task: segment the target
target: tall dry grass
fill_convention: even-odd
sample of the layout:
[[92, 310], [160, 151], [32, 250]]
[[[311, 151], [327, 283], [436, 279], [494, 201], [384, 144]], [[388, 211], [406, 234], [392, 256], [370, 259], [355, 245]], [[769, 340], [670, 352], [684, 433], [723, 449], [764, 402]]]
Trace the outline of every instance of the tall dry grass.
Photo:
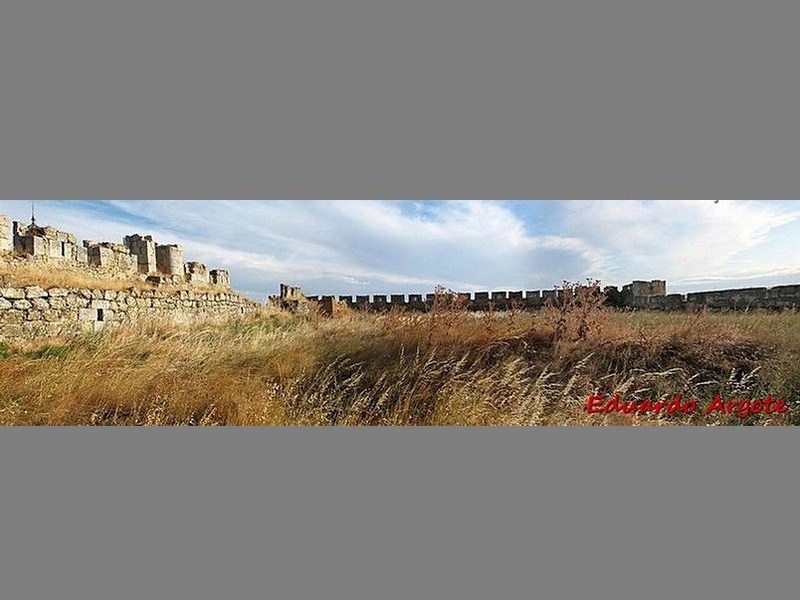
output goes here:
[[[800, 317], [797, 313], [699, 314], [620, 313], [604, 309], [590, 295], [567, 306], [551, 306], [535, 314], [520, 311], [469, 313], [453, 295], [442, 292], [429, 313], [349, 314], [336, 319], [271, 312], [191, 326], [159, 321], [128, 325], [77, 338], [0, 343], [0, 425], [639, 425], [796, 424], [800, 391]], [[781, 396], [789, 400], [793, 411], [785, 415], [755, 415], [742, 420], [734, 415], [629, 415], [588, 415], [585, 407], [589, 395], [620, 393], [625, 399], [671, 399], [677, 392], [705, 404], [717, 393], [728, 399]]]

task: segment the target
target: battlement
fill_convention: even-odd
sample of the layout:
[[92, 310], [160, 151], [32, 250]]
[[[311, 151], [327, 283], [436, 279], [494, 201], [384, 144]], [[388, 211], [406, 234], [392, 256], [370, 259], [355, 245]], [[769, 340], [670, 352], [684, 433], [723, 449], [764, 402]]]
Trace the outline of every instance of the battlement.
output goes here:
[[138, 234], [123, 237], [123, 244], [128, 247], [131, 254], [137, 257], [137, 272], [144, 275], [153, 275], [157, 272], [156, 251], [156, 244], [151, 236], [141, 236]]
[[[57, 259], [64, 259], [72, 261], [83, 261], [86, 255], [78, 248], [76, 236], [60, 231], [50, 226], [41, 227], [32, 223], [26, 226], [13, 221], [11, 241], [11, 250], [14, 255], [26, 255]], [[4, 230], [0, 237], [8, 240], [8, 225], [10, 218], [4, 215], [0, 215], [0, 223]], [[7, 241], [2, 245], [9, 246]]]
[[[108, 241], [83, 240], [79, 245], [76, 236], [49, 226], [23, 225], [0, 214], [0, 256], [13, 267], [19, 266], [23, 272], [30, 265], [34, 273], [45, 272], [43, 283], [18, 282], [14, 280], [0, 282], [0, 339], [41, 337], [77, 334], [157, 316], [184, 322], [228, 318], [260, 311], [261, 305], [232, 292], [228, 270], [209, 270], [201, 262], [185, 262], [183, 248], [176, 244], [159, 244], [150, 236], [135, 234], [124, 237], [121, 244]], [[58, 287], [46, 279], [51, 272], [62, 276]], [[137, 282], [152, 284], [144, 287]], [[48, 267], [39, 270], [40, 263]]]
[[[751, 310], [755, 309], [780, 310], [800, 307], [800, 285], [778, 286], [771, 288], [752, 288], [683, 294], [667, 294], [666, 280], [654, 280], [649, 282], [635, 281], [623, 287], [622, 291], [613, 286], [605, 287], [606, 306], [615, 308], [669, 311], [708, 309], [717, 310]], [[271, 297], [271, 304], [290, 309], [304, 302], [318, 305], [321, 313], [330, 316], [345, 308], [379, 313], [399, 309], [414, 311], [427, 311], [432, 309], [437, 301], [437, 294], [417, 294], [314, 296], [305, 296], [299, 288], [281, 284], [281, 296]], [[563, 294], [562, 289], [547, 290], [449, 293], [449, 297], [458, 306], [470, 311], [481, 311], [538, 310], [549, 304], [559, 304]]]
[[0, 215], [0, 254], [8, 255], [13, 259], [23, 259], [41, 262], [84, 267], [109, 277], [130, 278], [134, 277], [154, 283], [209, 285], [226, 289], [230, 289], [230, 277], [228, 271], [219, 269], [209, 271], [205, 264], [197, 262], [185, 262], [183, 247], [176, 244], [157, 244], [151, 235], [132, 234], [124, 237], [121, 244], [105, 241], [84, 240], [79, 244], [76, 236], [49, 226], [38, 226], [33, 220], [28, 226], [13, 220], [7, 215]]

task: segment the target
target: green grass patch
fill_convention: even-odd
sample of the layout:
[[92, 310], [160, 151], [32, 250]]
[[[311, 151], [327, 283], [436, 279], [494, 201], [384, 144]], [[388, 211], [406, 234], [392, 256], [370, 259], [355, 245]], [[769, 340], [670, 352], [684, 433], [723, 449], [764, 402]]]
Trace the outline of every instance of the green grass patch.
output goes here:
[[54, 359], [63, 360], [68, 356], [72, 349], [70, 346], [46, 346], [25, 354], [26, 358], [37, 360], [44, 359]]

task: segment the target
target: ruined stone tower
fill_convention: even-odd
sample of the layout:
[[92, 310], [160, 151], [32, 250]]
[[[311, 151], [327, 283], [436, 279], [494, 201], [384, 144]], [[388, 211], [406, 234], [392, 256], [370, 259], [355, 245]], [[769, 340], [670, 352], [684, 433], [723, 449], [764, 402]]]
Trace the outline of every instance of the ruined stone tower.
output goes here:
[[156, 259], [157, 269], [159, 273], [168, 276], [184, 276], [184, 252], [181, 246], [177, 245], [168, 245], [156, 244]]
[[209, 272], [210, 282], [215, 285], [227, 288], [230, 288], [230, 276], [228, 270], [218, 269], [214, 269]]
[[157, 269], [156, 252], [156, 244], [151, 236], [140, 236], [138, 233], [130, 236], [125, 236], [123, 240], [124, 245], [129, 249], [131, 254], [137, 257], [138, 271], [140, 274], [149, 275], [155, 274]]
[[198, 262], [187, 262], [185, 265], [185, 272], [186, 280], [190, 283], [209, 284], [209, 274], [206, 265]]
[[183, 247], [177, 244], [157, 244], [152, 236], [135, 234], [123, 237], [123, 244], [85, 240], [79, 245], [75, 235], [61, 231], [51, 226], [38, 226], [32, 209], [31, 222], [27, 224], [11, 220], [10, 216], [0, 214], [0, 252], [4, 259], [26, 258], [57, 266], [84, 267], [93, 271], [93, 276], [131, 278], [136, 278], [158, 286], [166, 284], [174, 285], [195, 284], [206, 286], [210, 284], [223, 289], [231, 289], [229, 272], [222, 269], [209, 270], [205, 264], [197, 262], [185, 262]]

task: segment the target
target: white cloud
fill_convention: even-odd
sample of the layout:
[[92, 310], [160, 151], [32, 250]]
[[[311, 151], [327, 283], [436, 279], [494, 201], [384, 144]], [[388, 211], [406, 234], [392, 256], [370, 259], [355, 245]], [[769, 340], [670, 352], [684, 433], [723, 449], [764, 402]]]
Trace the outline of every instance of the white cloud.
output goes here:
[[688, 201], [599, 201], [571, 202], [567, 214], [567, 226], [583, 239], [594, 237], [601, 248], [605, 248], [610, 259], [626, 277], [664, 278], [678, 285], [701, 281], [741, 280], [793, 273], [800, 277], [800, 263], [797, 255], [772, 242], [781, 229], [793, 224], [796, 228], [800, 214], [800, 202], [731, 201], [723, 200], [719, 202], [692, 200]]

